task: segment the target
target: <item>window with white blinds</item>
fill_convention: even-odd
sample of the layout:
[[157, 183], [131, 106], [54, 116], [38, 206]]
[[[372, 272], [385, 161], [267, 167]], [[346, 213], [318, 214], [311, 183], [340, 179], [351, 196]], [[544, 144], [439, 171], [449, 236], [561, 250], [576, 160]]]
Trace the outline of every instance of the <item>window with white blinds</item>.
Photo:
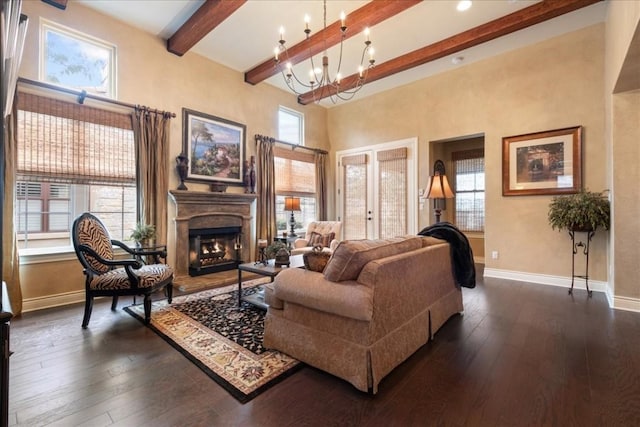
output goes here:
[[376, 156], [378, 163], [378, 196], [380, 211], [385, 215], [380, 215], [378, 235], [381, 239], [391, 238], [407, 234], [407, 187], [408, 183], [407, 170], [407, 147], [398, 148], [377, 152]]
[[315, 158], [312, 153], [297, 151], [275, 147], [274, 152], [275, 183], [276, 197], [276, 214], [277, 230], [281, 232], [289, 229], [290, 212], [284, 210], [284, 200], [286, 196], [300, 197], [301, 212], [293, 212], [296, 223], [295, 228], [297, 235], [299, 230], [303, 235], [309, 222], [315, 221], [317, 217], [316, 208], [316, 189]]
[[483, 232], [485, 219], [485, 184], [484, 149], [476, 149], [457, 152], [452, 153], [452, 159], [454, 164], [455, 174], [455, 219], [457, 227], [464, 231], [468, 231]]
[[367, 197], [368, 179], [367, 168], [368, 158], [367, 154], [358, 154], [349, 156], [342, 157], [341, 163], [344, 169], [342, 186], [343, 188], [343, 236], [345, 240], [362, 238], [367, 235], [367, 214], [368, 202]]
[[92, 212], [101, 218], [115, 239], [127, 241], [136, 221], [136, 155], [130, 114], [124, 114], [28, 93], [20, 93], [17, 99], [17, 154], [16, 219], [20, 248], [47, 248], [57, 246], [70, 246], [69, 233], [74, 218], [84, 211]]

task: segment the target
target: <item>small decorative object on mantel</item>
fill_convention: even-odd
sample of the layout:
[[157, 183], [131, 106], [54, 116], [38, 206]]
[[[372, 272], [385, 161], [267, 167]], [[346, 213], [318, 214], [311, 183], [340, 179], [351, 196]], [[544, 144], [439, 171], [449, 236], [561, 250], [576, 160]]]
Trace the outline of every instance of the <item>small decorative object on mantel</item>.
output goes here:
[[214, 183], [210, 184], [210, 190], [213, 192], [218, 192], [222, 193], [226, 192], [228, 185], [215, 182], [217, 183]]
[[251, 192], [250, 181], [250, 166], [249, 161], [245, 159], [243, 163], [243, 172], [244, 170], [243, 179], [243, 183], [244, 191], [245, 193], [249, 193]]
[[256, 180], [255, 163], [255, 156], [251, 156], [250, 168], [249, 177], [249, 181], [250, 193], [253, 194], [255, 193]]
[[184, 182], [187, 177], [188, 173], [188, 157], [182, 153], [176, 157], [176, 167], [178, 175], [180, 179], [180, 185], [176, 188], [179, 190], [188, 190], [188, 189]]

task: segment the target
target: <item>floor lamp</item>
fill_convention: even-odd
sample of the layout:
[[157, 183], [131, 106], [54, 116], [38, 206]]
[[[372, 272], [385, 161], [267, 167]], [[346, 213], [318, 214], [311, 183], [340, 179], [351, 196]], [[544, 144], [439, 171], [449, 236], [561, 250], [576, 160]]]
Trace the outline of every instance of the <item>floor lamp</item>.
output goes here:
[[290, 231], [289, 235], [292, 237], [298, 237], [295, 233], [295, 224], [294, 211], [298, 212], [301, 211], [300, 204], [300, 198], [294, 197], [285, 197], [284, 211], [291, 211], [290, 224]]
[[442, 160], [437, 160], [434, 164], [433, 176], [430, 177], [428, 185], [426, 199], [433, 199], [436, 222], [440, 222], [441, 212], [444, 208], [445, 199], [454, 197], [454, 196], [445, 174], [445, 166]]

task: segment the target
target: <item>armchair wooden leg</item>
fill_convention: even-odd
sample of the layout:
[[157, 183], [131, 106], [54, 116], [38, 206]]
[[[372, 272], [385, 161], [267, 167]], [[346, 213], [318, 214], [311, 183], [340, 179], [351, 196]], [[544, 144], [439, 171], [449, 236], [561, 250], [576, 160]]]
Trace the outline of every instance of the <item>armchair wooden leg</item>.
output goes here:
[[151, 309], [151, 294], [147, 292], [144, 296], [144, 300], [143, 302], [144, 306], [145, 320], [145, 324], [149, 325], [150, 321]]
[[170, 283], [165, 287], [165, 295], [166, 293], [168, 303], [171, 304], [172, 300], [173, 289], [173, 285], [174, 284]]
[[118, 296], [113, 296], [111, 308], [112, 311], [115, 311], [117, 307], [118, 300]]
[[93, 296], [89, 295], [86, 296], [84, 314], [82, 324], [82, 329], [86, 329], [88, 325], [92, 310], [93, 300]]

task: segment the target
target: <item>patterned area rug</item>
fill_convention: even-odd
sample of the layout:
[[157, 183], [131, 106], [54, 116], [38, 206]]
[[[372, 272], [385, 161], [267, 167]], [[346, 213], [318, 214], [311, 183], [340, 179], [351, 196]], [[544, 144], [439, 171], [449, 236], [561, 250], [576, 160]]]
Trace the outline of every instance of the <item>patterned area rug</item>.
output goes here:
[[[242, 403], [246, 403], [268, 388], [294, 372], [302, 366], [299, 361], [279, 352], [265, 349], [262, 345], [264, 326], [264, 311], [244, 301], [239, 310], [237, 306], [237, 284], [220, 288], [174, 298], [170, 306], [165, 300], [153, 302], [150, 328], [160, 335]], [[264, 278], [243, 283], [243, 296], [255, 293], [259, 284], [266, 283]], [[126, 311], [141, 321], [144, 317], [144, 309], [142, 304], [125, 307]]]

